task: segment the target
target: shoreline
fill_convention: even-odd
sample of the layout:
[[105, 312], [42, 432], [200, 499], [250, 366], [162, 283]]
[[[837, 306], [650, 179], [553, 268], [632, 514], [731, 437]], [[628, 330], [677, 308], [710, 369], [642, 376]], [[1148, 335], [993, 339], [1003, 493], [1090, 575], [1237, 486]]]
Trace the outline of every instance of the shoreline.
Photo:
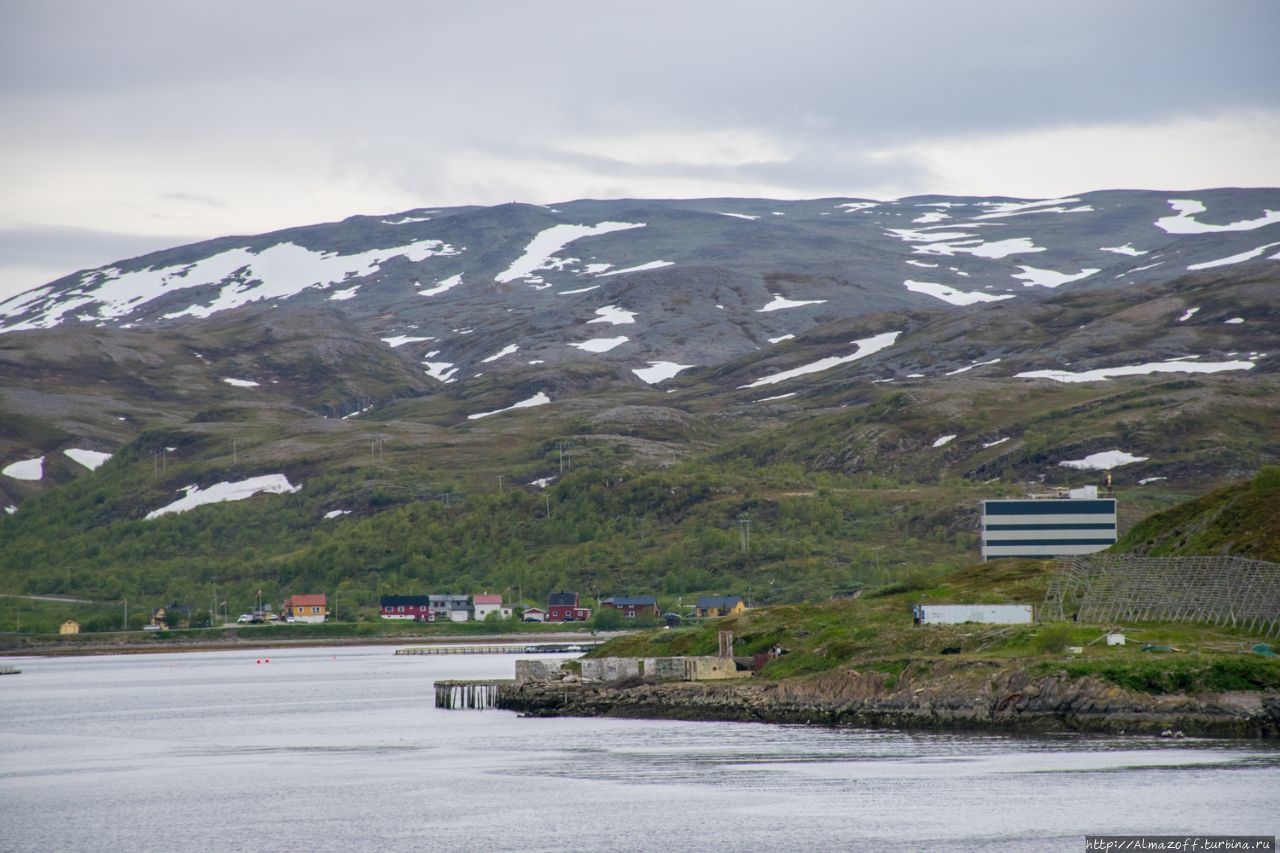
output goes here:
[[172, 638], [123, 638], [115, 642], [90, 642], [44, 641], [25, 648], [0, 647], [0, 658], [123, 655], [287, 648], [362, 646], [475, 645], [535, 645], [545, 642], [549, 643], [598, 641], [608, 637], [602, 634], [562, 633], [518, 634], [460, 634], [421, 636], [398, 635], [270, 638], [227, 636], [220, 638], [201, 637], [188, 640], [176, 640]]
[[959, 666], [943, 677], [909, 680], [889, 687], [883, 673], [848, 670], [779, 681], [762, 681], [751, 678], [710, 682], [659, 682], [631, 679], [615, 682], [514, 682], [499, 687], [495, 706], [533, 716], [566, 716], [738, 721], [926, 731], [975, 731], [1036, 735], [1083, 734], [1221, 738], [1275, 742], [1280, 739], [1280, 693], [1273, 691], [1237, 691], [1197, 694], [1153, 694], [1130, 691], [1091, 676], [1071, 678], [1064, 672], [1036, 676], [1019, 667]]

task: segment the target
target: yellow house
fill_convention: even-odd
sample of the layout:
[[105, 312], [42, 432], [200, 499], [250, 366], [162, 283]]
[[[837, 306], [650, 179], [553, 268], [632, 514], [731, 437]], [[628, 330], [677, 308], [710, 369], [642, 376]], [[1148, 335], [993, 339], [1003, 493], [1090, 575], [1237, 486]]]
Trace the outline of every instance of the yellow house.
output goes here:
[[320, 594], [311, 594], [295, 595], [285, 601], [283, 607], [286, 617], [296, 622], [323, 623], [329, 614], [325, 593]]
[[67, 620], [60, 625], [59, 633], [63, 635], [70, 634], [78, 634], [80, 631], [80, 624], [73, 620]]
[[738, 614], [744, 612], [746, 607], [742, 598], [738, 596], [700, 596], [697, 602], [697, 616], [711, 618]]

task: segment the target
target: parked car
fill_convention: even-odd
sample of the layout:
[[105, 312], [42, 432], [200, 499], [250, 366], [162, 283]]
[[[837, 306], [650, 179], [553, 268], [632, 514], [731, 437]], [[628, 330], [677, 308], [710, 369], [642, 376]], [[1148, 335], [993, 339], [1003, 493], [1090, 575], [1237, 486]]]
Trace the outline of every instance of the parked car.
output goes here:
[[237, 618], [237, 623], [250, 623], [254, 620], [251, 614], [243, 613]]
[[152, 623], [144, 625], [142, 629], [144, 631], [159, 631], [163, 630], [161, 625]]

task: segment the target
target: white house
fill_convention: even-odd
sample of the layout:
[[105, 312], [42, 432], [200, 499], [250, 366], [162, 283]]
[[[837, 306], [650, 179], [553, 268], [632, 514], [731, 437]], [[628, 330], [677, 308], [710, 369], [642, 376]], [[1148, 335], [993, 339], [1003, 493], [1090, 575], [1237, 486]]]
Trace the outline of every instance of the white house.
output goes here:
[[484, 621], [491, 613], [499, 613], [499, 618], [506, 619], [511, 618], [513, 612], [511, 607], [503, 604], [501, 595], [477, 594], [472, 597], [474, 616], [477, 621]]

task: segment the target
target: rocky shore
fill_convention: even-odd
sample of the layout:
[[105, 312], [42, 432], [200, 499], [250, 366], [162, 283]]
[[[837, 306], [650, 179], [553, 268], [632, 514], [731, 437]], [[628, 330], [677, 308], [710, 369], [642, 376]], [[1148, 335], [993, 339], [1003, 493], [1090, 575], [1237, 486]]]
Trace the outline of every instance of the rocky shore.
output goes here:
[[511, 683], [498, 692], [497, 706], [536, 716], [601, 716], [666, 719], [748, 721], [903, 729], [993, 731], [1012, 733], [1083, 733], [1248, 738], [1280, 738], [1280, 693], [1258, 691], [1187, 695], [1154, 695], [1129, 691], [1092, 677], [1070, 679], [1065, 673], [1035, 676], [1020, 668], [969, 662], [916, 681], [906, 674], [896, 680], [882, 672], [846, 670], [775, 682], [746, 678], [732, 681], [655, 683], [636, 678], [607, 684], [566, 681]]

